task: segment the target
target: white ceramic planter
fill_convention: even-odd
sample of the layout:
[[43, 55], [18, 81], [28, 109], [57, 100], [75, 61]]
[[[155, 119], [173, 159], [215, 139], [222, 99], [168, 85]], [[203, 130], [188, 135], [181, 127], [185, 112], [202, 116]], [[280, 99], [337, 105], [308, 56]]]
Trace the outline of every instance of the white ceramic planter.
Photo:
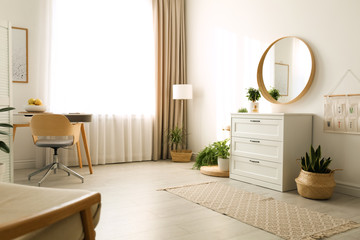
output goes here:
[[218, 166], [221, 171], [229, 171], [229, 158], [225, 159], [218, 157]]
[[249, 106], [250, 112], [254, 113], [258, 113], [259, 111], [259, 102], [254, 102], [250, 101]]

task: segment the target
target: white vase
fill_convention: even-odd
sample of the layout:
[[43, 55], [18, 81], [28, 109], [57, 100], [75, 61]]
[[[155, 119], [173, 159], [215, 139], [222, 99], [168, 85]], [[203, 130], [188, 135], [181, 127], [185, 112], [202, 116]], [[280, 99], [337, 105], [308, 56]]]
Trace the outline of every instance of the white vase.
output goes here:
[[250, 108], [249, 106], [250, 110], [250, 112], [254, 113], [258, 113], [259, 111], [259, 102], [252, 102], [252, 100], [249, 104]]
[[218, 166], [221, 171], [229, 171], [229, 158], [225, 159], [218, 157]]

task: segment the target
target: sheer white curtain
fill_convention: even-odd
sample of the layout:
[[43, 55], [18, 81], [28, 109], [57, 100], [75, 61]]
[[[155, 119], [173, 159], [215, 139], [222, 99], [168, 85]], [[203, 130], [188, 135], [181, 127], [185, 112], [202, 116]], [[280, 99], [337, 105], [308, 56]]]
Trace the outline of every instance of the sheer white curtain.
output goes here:
[[[93, 164], [99, 164], [147, 160], [151, 160], [152, 134], [152, 125], [155, 100], [153, 20], [152, 13], [152, 0], [53, 0], [52, 9], [51, 68], [49, 101], [50, 111], [57, 113], [82, 112], [93, 114], [93, 121], [86, 126], [87, 135]], [[66, 153], [69, 157], [67, 164], [74, 166], [77, 162], [74, 148]]]

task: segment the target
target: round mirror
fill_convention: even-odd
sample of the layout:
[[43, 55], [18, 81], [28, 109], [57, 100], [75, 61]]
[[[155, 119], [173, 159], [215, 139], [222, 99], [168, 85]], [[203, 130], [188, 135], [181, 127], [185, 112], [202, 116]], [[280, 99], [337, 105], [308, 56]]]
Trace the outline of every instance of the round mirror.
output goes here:
[[296, 37], [283, 37], [272, 43], [266, 50], [262, 56], [258, 65], [257, 78], [259, 88], [264, 98], [273, 103], [282, 104], [287, 104], [292, 103], [298, 100], [307, 92], [311, 85], [315, 74], [315, 63], [312, 51], [308, 44], [302, 40]]

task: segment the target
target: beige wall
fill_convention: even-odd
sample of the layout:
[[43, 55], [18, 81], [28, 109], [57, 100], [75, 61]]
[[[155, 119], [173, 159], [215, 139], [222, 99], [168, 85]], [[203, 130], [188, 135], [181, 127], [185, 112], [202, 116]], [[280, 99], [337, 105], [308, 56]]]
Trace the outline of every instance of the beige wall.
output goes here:
[[[42, 99], [46, 102], [44, 94], [46, 74], [47, 74], [46, 67], [46, 27], [48, 23], [45, 13], [46, 4], [47, 0], [0, 0], [0, 19], [10, 21], [12, 25], [17, 27], [28, 28], [28, 51], [29, 57], [28, 61], [29, 65], [29, 83], [13, 83], [13, 102], [16, 109], [14, 112], [24, 111], [24, 107], [27, 103], [27, 99], [32, 98], [38, 98]], [[30, 132], [28, 128], [22, 128], [17, 131], [14, 147], [14, 156], [15, 168], [24, 167], [34, 167], [34, 160], [36, 156], [35, 148], [31, 138]]]
[[[360, 77], [360, 30], [358, 26], [360, 19], [360, 1], [356, 0], [291, 0], [188, 0], [186, 4], [187, 47], [188, 81], [193, 84], [194, 93], [193, 100], [189, 101], [189, 140], [190, 148], [196, 152], [214, 140], [221, 138], [221, 126], [229, 124], [230, 119], [229, 115], [241, 107], [247, 107], [245, 88], [252, 86], [257, 88], [256, 79], [257, 65], [262, 53], [271, 42], [283, 36], [298, 36], [309, 43], [315, 54], [317, 69], [313, 84], [309, 92], [298, 102], [288, 105], [273, 105], [263, 101], [259, 109], [264, 112], [308, 112], [314, 114], [313, 127], [313, 142], [315, 146], [321, 144], [324, 156], [330, 156], [334, 159], [332, 167], [345, 169], [335, 174], [338, 185], [337, 191], [347, 192], [360, 196], [360, 135], [336, 134], [324, 133], [322, 129], [323, 103], [323, 95], [328, 93], [335, 86], [348, 68]], [[337, 92], [355, 92], [360, 93], [360, 84], [350, 77]]]

